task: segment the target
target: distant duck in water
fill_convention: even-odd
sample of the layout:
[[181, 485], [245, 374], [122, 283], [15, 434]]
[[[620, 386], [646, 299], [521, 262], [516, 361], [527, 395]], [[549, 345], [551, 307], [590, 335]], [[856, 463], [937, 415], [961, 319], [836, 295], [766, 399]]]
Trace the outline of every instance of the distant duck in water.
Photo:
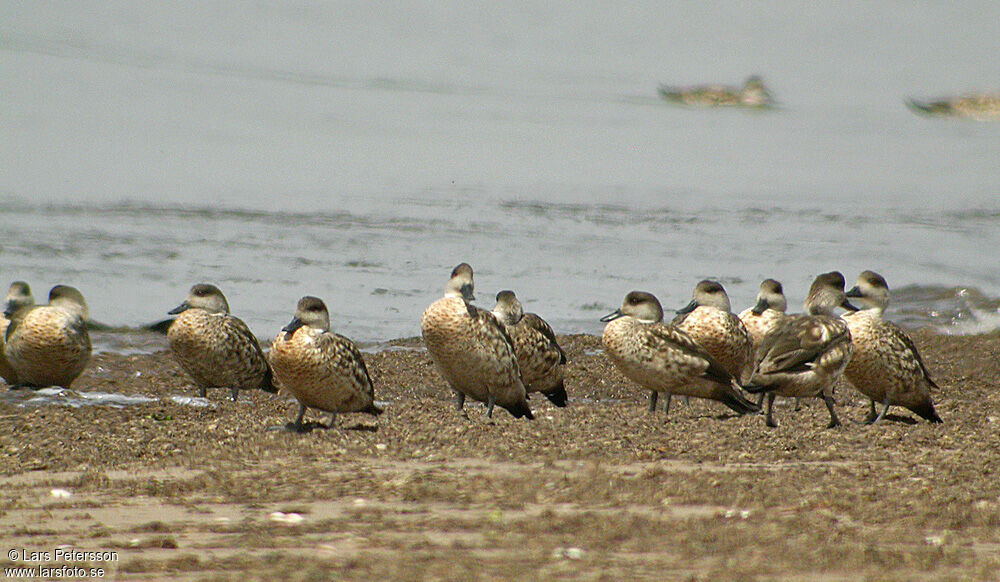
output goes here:
[[444, 296], [431, 304], [424, 312], [421, 322], [422, 337], [436, 369], [456, 393], [458, 410], [462, 410], [467, 396], [487, 404], [487, 416], [491, 418], [495, 404], [507, 409], [515, 418], [534, 418], [526, 399], [526, 391], [522, 381], [513, 342], [505, 329], [491, 312], [480, 309], [472, 305], [474, 285], [472, 267], [465, 262], [455, 267], [446, 286]]
[[11, 321], [6, 314], [14, 314], [20, 310], [34, 305], [34, 300], [29, 285], [22, 281], [15, 281], [10, 285], [9, 290], [4, 302], [4, 313], [0, 313], [0, 376], [10, 385], [17, 385], [17, 377], [15, 372], [8, 362], [4, 354], [5, 348], [5, 337]]
[[269, 357], [276, 382], [295, 396], [300, 405], [297, 419], [287, 428], [300, 432], [304, 430], [303, 418], [308, 407], [331, 413], [329, 427], [333, 427], [338, 413], [362, 412], [377, 416], [383, 411], [375, 405], [373, 384], [361, 353], [351, 340], [331, 331], [328, 311], [324, 302], [316, 297], [306, 296], [299, 300], [292, 320], [274, 339]]
[[915, 112], [923, 115], [964, 118], [982, 121], [1000, 120], [1000, 93], [979, 93], [927, 101], [920, 101], [910, 98], [905, 100], [906, 105]]
[[710, 107], [727, 106], [739, 106], [751, 108], [764, 108], [773, 105], [773, 97], [760, 76], [753, 75], [747, 78], [742, 87], [737, 87], [718, 85], [703, 85], [687, 87], [681, 87], [661, 85], [658, 90], [660, 96], [669, 101], [690, 106]]
[[702, 347], [690, 336], [673, 325], [663, 323], [663, 310], [656, 297], [647, 292], [632, 291], [625, 298], [621, 308], [600, 320], [607, 323], [602, 336], [602, 342], [606, 353], [622, 374], [650, 392], [650, 411], [655, 411], [657, 399], [653, 396], [663, 391], [666, 397], [664, 412], [668, 415], [671, 396], [675, 394], [718, 401], [740, 414], [760, 411], [758, 407], [744, 399], [734, 387], [734, 378]]
[[564, 383], [564, 365], [566, 361], [565, 354], [557, 342], [554, 332], [547, 322], [534, 313], [524, 313], [522, 305], [512, 290], [499, 291], [496, 297], [497, 303], [492, 312], [504, 326], [514, 345], [522, 381], [527, 391], [541, 392], [554, 404], [559, 407], [565, 407], [567, 403], [567, 395]]
[[192, 287], [185, 301], [167, 313], [179, 315], [169, 328], [167, 333], [172, 353], [179, 364], [198, 386], [201, 397], [205, 397], [209, 388], [228, 388], [231, 392], [233, 401], [237, 400], [240, 389], [260, 389], [273, 393], [278, 392], [272, 382], [272, 373], [257, 339], [242, 320], [229, 314], [229, 306], [224, 295], [216, 286], [208, 284], [197, 284]]
[[[857, 285], [847, 292], [847, 297], [858, 298], [867, 308], [841, 316], [850, 329], [854, 348], [852, 358], [844, 372], [845, 376], [856, 389], [870, 399], [870, 411], [864, 423], [872, 424], [882, 419], [891, 405], [903, 406], [932, 423], [942, 423], [935, 410], [929, 392], [938, 387], [932, 379], [914, 343], [904, 330], [892, 322], [883, 319], [883, 313], [889, 303], [889, 290], [884, 277], [872, 271], [863, 271], [858, 278]], [[882, 411], [876, 414], [876, 403], [883, 405]]]
[[16, 384], [31, 387], [58, 386], [67, 388], [83, 371], [90, 359], [91, 345], [85, 322], [90, 313], [83, 295], [75, 288], [59, 284], [50, 290], [48, 305], [34, 307], [27, 300], [11, 312], [12, 305], [8, 300], [8, 311], [4, 314], [11, 320], [6, 333], [4, 351], [6, 358], [16, 377]]

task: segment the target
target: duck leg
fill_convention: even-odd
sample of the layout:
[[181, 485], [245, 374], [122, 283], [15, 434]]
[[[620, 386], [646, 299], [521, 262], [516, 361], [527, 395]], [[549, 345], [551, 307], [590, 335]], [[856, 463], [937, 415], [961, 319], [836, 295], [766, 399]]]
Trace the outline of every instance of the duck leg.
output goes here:
[[773, 420], [773, 406], [775, 398], [775, 393], [768, 393], [764, 395], [767, 399], [765, 423], [767, 427], [775, 428], [779, 425]]
[[655, 412], [656, 410], [658, 399], [658, 392], [654, 390], [650, 392], [649, 401], [649, 409], [648, 407], [649, 412]]
[[828, 395], [823, 395], [823, 399], [826, 406], [829, 412], [830, 416], [830, 421], [826, 428], [835, 428], [841, 426], [840, 422], [836, 415], [834, 408], [834, 401], [832, 396]]
[[487, 417], [492, 419], [492, 416], [495, 404], [495, 398], [491, 393], [488, 397], [487, 406]]

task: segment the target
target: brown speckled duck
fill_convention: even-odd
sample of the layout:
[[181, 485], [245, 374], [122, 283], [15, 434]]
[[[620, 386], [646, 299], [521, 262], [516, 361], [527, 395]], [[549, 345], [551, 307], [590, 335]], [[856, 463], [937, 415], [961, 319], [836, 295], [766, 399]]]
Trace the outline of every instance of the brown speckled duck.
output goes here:
[[679, 310], [672, 324], [689, 335], [701, 346], [734, 378], [742, 384], [748, 381], [752, 372], [753, 342], [746, 328], [738, 317], [731, 312], [731, 306], [727, 293], [721, 284], [715, 281], [703, 280], [695, 286], [690, 304]]
[[565, 354], [557, 342], [554, 332], [547, 322], [534, 313], [524, 313], [522, 305], [513, 292], [509, 290], [499, 291], [496, 297], [497, 303], [492, 312], [504, 326], [514, 345], [522, 381], [528, 392], [540, 392], [558, 407], [565, 407], [567, 403], [567, 394], [564, 383], [564, 365], [566, 361]]
[[715, 359], [690, 336], [673, 325], [663, 323], [663, 310], [656, 297], [647, 292], [632, 291], [625, 298], [621, 308], [601, 319], [606, 325], [602, 338], [605, 352], [623, 375], [650, 391], [650, 411], [655, 411], [659, 392], [665, 392], [664, 412], [668, 413], [672, 394], [716, 400], [740, 414], [760, 411], [758, 407], [745, 399], [733, 387], [734, 379]]
[[303, 418], [308, 407], [331, 413], [329, 427], [333, 427], [338, 413], [362, 412], [378, 416], [383, 411], [374, 404], [373, 384], [361, 353], [351, 340], [330, 330], [329, 314], [325, 303], [319, 298], [307, 296], [299, 300], [292, 320], [274, 339], [269, 355], [274, 377], [278, 384], [292, 393], [301, 405], [296, 419], [288, 428], [295, 431], [303, 431]]
[[17, 385], [39, 387], [56, 385], [67, 388], [83, 371], [90, 359], [91, 345], [85, 322], [89, 315], [87, 304], [81, 293], [75, 288], [58, 284], [50, 291], [48, 304], [43, 306], [25, 305], [7, 315], [12, 319], [6, 333], [5, 355], [8, 363], [14, 371]]
[[17, 385], [17, 377], [14, 370], [7, 361], [5, 354], [5, 341], [6, 333], [11, 321], [8, 317], [7, 313], [12, 315], [23, 308], [34, 306], [34, 300], [29, 285], [22, 281], [15, 281], [10, 285], [9, 290], [4, 302], [5, 312], [0, 315], [0, 375], [9, 385]]
[[169, 328], [167, 333], [172, 353], [179, 364], [199, 387], [200, 396], [205, 397], [209, 388], [228, 388], [231, 392], [233, 402], [237, 400], [239, 389], [259, 389], [273, 393], [277, 391], [272, 382], [271, 370], [256, 338], [245, 323], [229, 313], [229, 306], [224, 295], [216, 286], [208, 284], [197, 284], [192, 287], [185, 301], [167, 313], [179, 315]]
[[[843, 374], [857, 390], [870, 399], [870, 411], [864, 423], [871, 424], [882, 419], [891, 405], [903, 406], [932, 423], [942, 423], [935, 410], [930, 395], [931, 388], [939, 388], [932, 379], [914, 343], [904, 330], [892, 322], [883, 319], [883, 313], [889, 303], [889, 289], [884, 277], [872, 271], [863, 271], [858, 278], [856, 286], [847, 292], [848, 297], [857, 298], [866, 308], [856, 312], [842, 314], [842, 318], [850, 329], [853, 346], [853, 355]], [[876, 403], [884, 405], [882, 411], [876, 414]]]
[[474, 285], [472, 267], [462, 262], [453, 271], [445, 289], [444, 297], [431, 304], [424, 312], [421, 323], [422, 336], [428, 352], [438, 371], [456, 393], [458, 410], [462, 410], [466, 396], [487, 404], [487, 417], [491, 417], [495, 404], [507, 409], [515, 418], [534, 418], [526, 399], [526, 391], [520, 376], [514, 345], [509, 335], [493, 314], [472, 305]]
[[761, 355], [752, 379], [753, 385], [746, 388], [749, 392], [767, 392], [766, 423], [768, 427], [777, 427], [773, 414], [773, 403], [776, 396], [822, 398], [830, 414], [829, 429], [841, 425], [835, 413], [832, 393], [834, 384], [843, 372], [851, 358], [852, 351], [851, 334], [845, 321], [832, 315], [837, 306], [854, 312], [858, 309], [850, 304], [845, 296], [843, 275], [835, 271], [819, 275], [811, 286], [805, 303], [806, 313], [786, 316], [778, 326], [764, 338], [760, 347]]

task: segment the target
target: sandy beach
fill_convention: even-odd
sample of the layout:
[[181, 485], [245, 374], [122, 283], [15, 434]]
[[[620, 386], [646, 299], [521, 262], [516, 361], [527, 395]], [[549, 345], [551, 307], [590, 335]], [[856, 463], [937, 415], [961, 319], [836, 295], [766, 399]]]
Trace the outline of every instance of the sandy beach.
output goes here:
[[[595, 336], [561, 336], [568, 358], [569, 407], [559, 410], [537, 395], [531, 399], [536, 421], [517, 421], [499, 408], [491, 423], [475, 403], [463, 419], [417, 338], [365, 356], [386, 410], [382, 416], [342, 415], [337, 427], [300, 434], [265, 430], [289, 422], [296, 406], [286, 394], [244, 393], [236, 404], [220, 389], [199, 406], [184, 398], [198, 394], [167, 351], [146, 355], [97, 355], [72, 390], [148, 397], [147, 402], [125, 406], [20, 406], [32, 393], [10, 395], [0, 405], [0, 526], [5, 567], [77, 567], [89, 577], [128, 580], [997, 580], [1000, 564], [1000, 333], [953, 337], [919, 330], [912, 335], [942, 390], [933, 396], [944, 425], [931, 425], [900, 408], [876, 426], [859, 426], [868, 404], [846, 384], [837, 388], [838, 411], [846, 425], [827, 431], [827, 412], [820, 401], [808, 402], [796, 413], [792, 401], [779, 401], [776, 430], [765, 427], [762, 416], [737, 417], [713, 402], [675, 400], [669, 419], [646, 411], [646, 395], [613, 369]], [[93, 554], [53, 554], [71, 547]]]

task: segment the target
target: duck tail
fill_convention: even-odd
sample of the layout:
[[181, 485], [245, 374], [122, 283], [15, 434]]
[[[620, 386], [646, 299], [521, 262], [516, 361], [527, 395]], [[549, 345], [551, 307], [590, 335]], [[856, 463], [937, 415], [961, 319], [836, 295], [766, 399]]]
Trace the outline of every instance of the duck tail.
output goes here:
[[931, 423], [943, 423], [943, 421], [937, 414], [932, 403], [929, 399], [920, 405], [910, 408], [910, 410]]
[[520, 418], [525, 417], [530, 420], [534, 420], [533, 414], [525, 400], [519, 403], [514, 405], [502, 406], [516, 418]]
[[729, 408], [741, 415], [760, 412], [760, 407], [754, 403], [746, 399], [738, 392], [734, 390], [728, 390], [720, 401]]
[[554, 389], [544, 394], [556, 407], [566, 407], [567, 403], [568, 395], [565, 388], [564, 381], [562, 378]]
[[756, 394], [765, 393], [774, 389], [774, 386], [754, 384], [752, 383], [748, 383], [740, 387], [747, 392], [751, 394]]
[[278, 388], [274, 384], [273, 374], [269, 364], [261, 383], [260, 388], [266, 392], [274, 394], [278, 392]]

